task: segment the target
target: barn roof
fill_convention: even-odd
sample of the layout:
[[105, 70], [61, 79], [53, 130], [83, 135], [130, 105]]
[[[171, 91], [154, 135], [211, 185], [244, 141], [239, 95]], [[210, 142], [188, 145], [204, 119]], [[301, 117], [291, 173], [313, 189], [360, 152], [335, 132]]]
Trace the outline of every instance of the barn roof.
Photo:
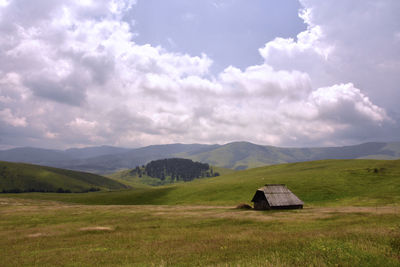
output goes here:
[[[264, 193], [265, 197], [268, 202], [269, 206], [273, 207], [274, 206], [290, 206], [303, 205], [304, 203], [295, 195], [283, 184], [268, 184], [263, 187], [258, 189], [257, 191], [260, 191]], [[253, 198], [253, 203], [255, 199]]]

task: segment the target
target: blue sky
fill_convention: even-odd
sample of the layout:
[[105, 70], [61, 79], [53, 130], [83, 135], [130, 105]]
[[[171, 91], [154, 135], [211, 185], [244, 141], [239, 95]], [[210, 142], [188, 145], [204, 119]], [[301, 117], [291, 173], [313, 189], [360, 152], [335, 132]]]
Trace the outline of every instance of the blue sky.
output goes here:
[[398, 102], [400, 98], [400, 19], [400, 0], [298, 0], [272, 1], [206, 0], [202, 1], [166, 0], [0, 0], [0, 149], [22, 146], [61, 148], [107, 145], [134, 147], [156, 144], [178, 143], [225, 143], [233, 141], [250, 141], [258, 144], [295, 147], [348, 145], [371, 141], [400, 141], [400, 112]]
[[296, 38], [298, 33], [305, 30], [306, 26], [301, 18], [297, 15], [301, 6], [299, 2], [295, 0], [274, 1], [268, 0], [238, 1], [240, 0], [218, 1], [213, 0], [197, 1], [174, 0], [170, 1], [149, 0], [147, 1], [139, 1], [126, 18], [127, 21], [134, 20], [134, 29], [139, 35], [133, 39], [139, 44], [150, 44], [154, 46], [161, 46], [171, 51], [181, 53], [187, 53], [195, 56], [204, 53], [213, 59], [212, 71], [215, 75], [230, 65], [243, 69], [249, 66], [262, 63], [262, 59], [258, 52], [258, 48], [262, 47], [265, 43], [272, 40], [278, 36], [285, 38], [289, 37]]

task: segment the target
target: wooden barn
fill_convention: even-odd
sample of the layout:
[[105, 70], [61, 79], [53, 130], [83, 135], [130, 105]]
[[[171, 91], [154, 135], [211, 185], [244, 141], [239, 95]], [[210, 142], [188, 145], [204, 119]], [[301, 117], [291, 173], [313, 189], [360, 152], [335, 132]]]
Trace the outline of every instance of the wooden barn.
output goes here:
[[283, 184], [266, 184], [265, 186], [257, 190], [252, 200], [250, 201], [254, 202], [254, 209], [258, 210], [281, 209], [302, 209], [304, 203], [295, 195]]

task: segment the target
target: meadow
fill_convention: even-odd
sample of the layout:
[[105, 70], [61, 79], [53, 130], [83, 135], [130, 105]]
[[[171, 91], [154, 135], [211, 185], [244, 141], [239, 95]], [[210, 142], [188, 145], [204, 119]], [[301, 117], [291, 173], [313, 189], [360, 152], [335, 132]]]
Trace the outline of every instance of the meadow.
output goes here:
[[[0, 194], [0, 257], [4, 266], [254, 266], [400, 266], [400, 161], [353, 160], [323, 161], [276, 165], [236, 172], [218, 177], [154, 188], [145, 186], [119, 192], [96, 192], [81, 194], [56, 194], [52, 193]], [[236, 204], [249, 201], [257, 188], [266, 183], [284, 183], [306, 203], [303, 210], [269, 211], [240, 210], [235, 208]]]
[[17, 163], [0, 161], [0, 192], [74, 192], [79, 193], [91, 191], [98, 191], [102, 189], [117, 190], [128, 188], [128, 186], [113, 180], [94, 174], [88, 173], [42, 166], [23, 163]]
[[153, 187], [132, 183], [133, 189], [130, 190], [81, 194], [56, 194], [48, 193], [10, 194], [9, 196], [21, 198], [51, 200], [81, 204], [110, 205], [216, 205], [233, 206], [243, 202], [249, 202], [257, 189], [265, 184], [272, 183], [284, 184], [308, 205], [331, 206], [360, 206], [391, 205], [400, 203], [400, 160], [387, 161], [383, 160], [321, 160], [323, 161], [305, 162], [274, 165], [229, 173], [220, 177], [199, 179], [192, 181], [157, 187]]
[[2, 198], [0, 202], [0, 256], [2, 260], [2, 266], [400, 266], [400, 206], [358, 207], [308, 207], [302, 210], [289, 211], [259, 212], [251, 210], [238, 210], [223, 206], [162, 206], [156, 205], [116, 206], [111, 205], [103, 206], [77, 205], [45, 201]]

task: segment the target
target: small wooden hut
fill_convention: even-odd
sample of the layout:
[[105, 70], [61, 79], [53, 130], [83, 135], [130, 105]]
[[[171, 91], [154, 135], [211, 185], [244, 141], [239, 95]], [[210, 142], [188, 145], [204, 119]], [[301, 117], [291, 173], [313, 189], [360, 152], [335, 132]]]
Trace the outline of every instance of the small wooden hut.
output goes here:
[[283, 184], [267, 184], [263, 187], [258, 189], [255, 194], [251, 201], [254, 202], [254, 209], [258, 210], [281, 209], [302, 209], [304, 203], [295, 195]]

